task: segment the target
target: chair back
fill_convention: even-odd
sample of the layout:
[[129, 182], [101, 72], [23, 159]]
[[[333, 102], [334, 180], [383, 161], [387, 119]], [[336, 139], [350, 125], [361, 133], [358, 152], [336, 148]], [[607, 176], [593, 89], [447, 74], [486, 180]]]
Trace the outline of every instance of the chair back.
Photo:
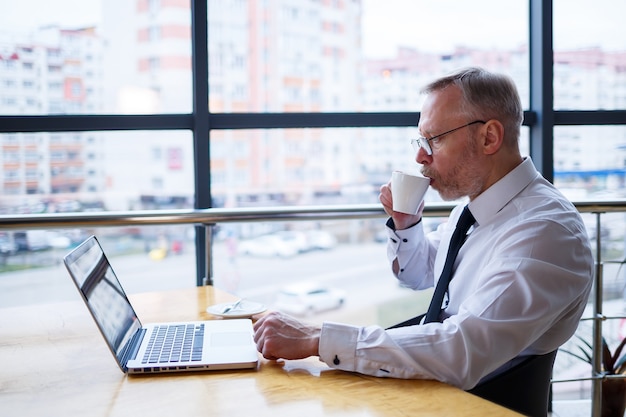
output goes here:
[[537, 417], [546, 417], [549, 411], [552, 371], [557, 351], [556, 350], [547, 354], [531, 356], [505, 372], [483, 383], [479, 384], [468, 392], [528, 416]]

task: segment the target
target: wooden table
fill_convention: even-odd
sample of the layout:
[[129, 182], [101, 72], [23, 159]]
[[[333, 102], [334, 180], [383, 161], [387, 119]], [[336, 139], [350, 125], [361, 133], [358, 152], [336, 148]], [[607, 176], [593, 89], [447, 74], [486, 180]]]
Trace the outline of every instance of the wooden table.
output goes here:
[[[12, 308], [0, 308], [0, 415], [5, 417], [18, 416], [164, 416], [332, 416], [514, 416], [518, 414], [446, 384], [431, 381], [378, 378], [331, 370], [315, 358], [297, 361], [267, 361], [261, 358], [258, 370], [223, 371], [141, 376], [126, 376], [118, 368], [82, 302], [75, 302]], [[205, 312], [207, 306], [232, 300], [231, 296], [209, 287], [130, 296], [142, 321], [185, 320], [214, 318]]]

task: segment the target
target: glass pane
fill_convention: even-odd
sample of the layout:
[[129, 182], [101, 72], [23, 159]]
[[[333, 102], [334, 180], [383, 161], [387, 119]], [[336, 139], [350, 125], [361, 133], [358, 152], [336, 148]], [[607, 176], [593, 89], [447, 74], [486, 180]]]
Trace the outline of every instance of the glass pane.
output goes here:
[[[564, 110], [591, 110], [602, 109], [613, 110], [626, 108], [626, 91], [624, 87], [626, 78], [626, 32], [623, 25], [623, 18], [626, 14], [626, 3], [618, 0], [600, 0], [593, 3], [593, 7], [583, 0], [554, 0], [554, 101], [555, 109]], [[583, 26], [571, 22], [584, 22]]]
[[423, 84], [459, 66], [476, 65], [510, 74], [520, 86], [525, 107], [528, 101], [528, 1], [519, 0], [503, 3], [490, 0], [437, 2], [424, 0], [380, 0], [309, 2], [278, 1], [270, 2], [209, 0], [209, 86], [210, 110], [215, 113], [254, 112], [419, 111], [419, 89]]
[[0, 160], [3, 168], [0, 174], [0, 213], [5, 214], [154, 209], [193, 208], [194, 178], [193, 146], [190, 133], [183, 131], [121, 131], [109, 132], [0, 134]]
[[[403, 128], [278, 129], [266, 130], [221, 130], [211, 132], [211, 187], [214, 207], [245, 207], [283, 205], [370, 204], [378, 204], [379, 187], [390, 180], [392, 170], [419, 171], [410, 139], [418, 134], [417, 127]], [[528, 155], [528, 128], [522, 127], [520, 145], [523, 155]], [[425, 201], [441, 201], [439, 194], [430, 188]]]
[[555, 126], [554, 156], [555, 184], [573, 201], [588, 199], [595, 200], [609, 200], [620, 199], [626, 196], [624, 189], [626, 178], [626, 126]]
[[[361, 325], [378, 324], [389, 326], [426, 310], [432, 293], [428, 291], [417, 292], [400, 286], [392, 274], [385, 255], [387, 238], [383, 230], [385, 218], [362, 220], [343, 220], [316, 222], [276, 222], [253, 224], [231, 224], [220, 226], [214, 246], [214, 280], [215, 286], [249, 300], [260, 302], [270, 307], [319, 323], [327, 319]], [[443, 219], [429, 218], [428, 222], [434, 227]]]
[[[209, 32], [210, 110], [217, 112], [414, 111], [419, 108], [417, 92], [423, 83], [458, 66], [478, 65], [511, 74], [520, 85], [525, 105], [527, 101], [528, 56], [527, 51], [527, 2], [519, 0], [502, 5], [486, 0], [471, 3], [455, 0], [453, 7], [448, 3], [409, 0], [348, 2], [270, 2], [209, 0]], [[141, 2], [85, 0], [80, 7], [69, 1], [47, 2], [32, 0], [17, 3], [1, 0], [9, 12], [1, 17], [3, 56], [0, 67], [7, 77], [0, 92], [0, 114], [111, 113], [173, 113], [191, 111], [191, 46], [190, 5], [189, 1], [165, 2], [154, 0]], [[454, 31], [441, 30], [441, 25], [454, 26]], [[493, 36], [494, 30], [507, 35]]]
[[343, 128], [339, 129], [289, 129], [214, 131], [211, 138], [212, 191], [215, 207], [367, 203], [378, 203], [378, 187], [389, 180], [392, 170], [416, 170], [418, 166], [414, 159], [414, 152], [410, 142], [411, 135], [417, 134], [417, 128], [379, 128], [361, 129]]
[[49, 303], [80, 300], [79, 295], [62, 262], [64, 256], [92, 233], [97, 236], [127, 294], [192, 287], [196, 285], [194, 230], [192, 225], [171, 226], [146, 226], [81, 229], [22, 230], [0, 231], [0, 306], [5, 307], [43, 303]]
[[26, 0], [17, 2], [0, 0], [0, 76], [0, 114], [99, 114], [179, 113], [191, 111], [191, 51], [190, 4], [188, 0], [172, 1], [85, 0], [78, 2], [71, 0]]

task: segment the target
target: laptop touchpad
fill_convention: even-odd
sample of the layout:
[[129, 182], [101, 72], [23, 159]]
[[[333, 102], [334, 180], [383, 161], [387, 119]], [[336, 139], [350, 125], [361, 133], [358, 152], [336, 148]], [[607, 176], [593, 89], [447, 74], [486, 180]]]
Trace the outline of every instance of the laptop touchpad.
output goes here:
[[234, 346], [249, 345], [251, 342], [251, 337], [250, 333], [246, 332], [218, 332], [211, 335], [211, 346], [216, 347], [223, 347]]

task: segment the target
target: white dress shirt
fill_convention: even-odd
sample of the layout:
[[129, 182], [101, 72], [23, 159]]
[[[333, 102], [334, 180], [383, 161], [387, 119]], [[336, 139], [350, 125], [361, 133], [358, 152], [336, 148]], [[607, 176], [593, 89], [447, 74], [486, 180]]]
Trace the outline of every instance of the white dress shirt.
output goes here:
[[[323, 323], [319, 347], [320, 359], [334, 368], [376, 376], [415, 379], [436, 379], [469, 390], [483, 378], [518, 356], [544, 354], [555, 350], [573, 335], [586, 304], [592, 284], [594, 261], [584, 224], [577, 210], [569, 201], [538, 173], [529, 157], [521, 164], [470, 203], [469, 207], [476, 220], [456, 260], [456, 269], [449, 286], [449, 301], [443, 312], [444, 322], [385, 330], [379, 326], [361, 327], [328, 322]], [[442, 224], [437, 230], [426, 235], [421, 222], [409, 229], [396, 231], [389, 228], [388, 255], [390, 262], [397, 258], [400, 268], [397, 278], [406, 286], [415, 289], [431, 288], [442, 271], [450, 238], [462, 209], [462, 204], [453, 210], [447, 223]]]

